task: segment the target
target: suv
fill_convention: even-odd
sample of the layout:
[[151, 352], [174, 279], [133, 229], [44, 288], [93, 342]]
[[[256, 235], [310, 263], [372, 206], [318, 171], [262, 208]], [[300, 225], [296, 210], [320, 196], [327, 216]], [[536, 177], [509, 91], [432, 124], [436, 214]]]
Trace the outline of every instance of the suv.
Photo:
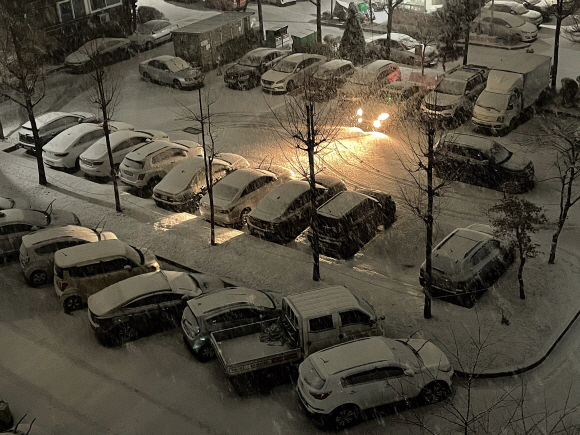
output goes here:
[[273, 299], [266, 293], [261, 291], [238, 287], [233, 287], [197, 297], [187, 302], [187, 306], [183, 312], [181, 323], [184, 341], [197, 359], [203, 362], [210, 360], [215, 356], [215, 352], [209, 341], [211, 332], [222, 330], [275, 318], [280, 314]]
[[159, 264], [154, 254], [146, 248], [139, 249], [118, 240], [106, 240], [93, 243], [85, 244], [60, 250], [55, 253], [54, 260], [54, 285], [56, 293], [66, 313], [80, 309], [86, 301], [89, 296], [113, 284], [130, 277], [145, 273], [159, 270]]
[[411, 401], [416, 398], [423, 404], [432, 404], [445, 399], [451, 392], [451, 380], [453, 370], [447, 357], [440, 349], [430, 342], [420, 339], [401, 339], [395, 340], [384, 337], [368, 337], [340, 344], [311, 354], [299, 367], [299, 375], [296, 387], [300, 401], [308, 413], [321, 419], [325, 423], [338, 429], [343, 429], [356, 423], [362, 419], [365, 411], [402, 401]]
[[51, 281], [53, 277], [54, 261], [54, 253], [58, 250], [87, 243], [103, 240], [116, 239], [116, 235], [111, 232], [100, 232], [96, 230], [84, 227], [71, 225], [61, 227], [49, 228], [35, 232], [31, 234], [23, 236], [19, 254], [20, 262], [24, 276], [27, 281], [31, 286], [36, 287]]
[[170, 170], [183, 160], [196, 156], [203, 156], [203, 148], [195, 142], [192, 147], [181, 144], [168, 142], [163, 140], [158, 140], [152, 142], [146, 143], [135, 149], [125, 156], [120, 166], [119, 179], [126, 185], [140, 189], [144, 189], [151, 193], [153, 189]]
[[[474, 305], [476, 296], [494, 283], [507, 269], [514, 260], [514, 255], [505, 242], [494, 237], [492, 227], [482, 224], [473, 224], [468, 227], [456, 229], [438, 244], [432, 251], [432, 283], [435, 294], [457, 297], [459, 303], [469, 308]], [[419, 279], [421, 286], [425, 287], [425, 262], [421, 266]]]
[[471, 184], [483, 186], [511, 193], [520, 193], [532, 189], [534, 185], [534, 166], [532, 162], [514, 154], [502, 145], [489, 138], [467, 134], [454, 134], [444, 135], [434, 147], [434, 168], [440, 178], [453, 179]]
[[[364, 193], [349, 191], [343, 191], [333, 197], [317, 209], [317, 214], [321, 253], [336, 258], [348, 258], [352, 256], [375, 236], [380, 225], [389, 226], [395, 219], [396, 207], [390, 196], [377, 191], [369, 192], [380, 197], [382, 202]], [[311, 229], [308, 233], [308, 238], [312, 242], [312, 232]]]
[[466, 66], [457, 67], [449, 71], [430, 93], [426, 95], [421, 106], [423, 112], [430, 115], [448, 120], [452, 120], [458, 117], [461, 123], [468, 119], [473, 109], [474, 104], [478, 97], [485, 88], [489, 71], [489, 67], [474, 65], [464, 65]]

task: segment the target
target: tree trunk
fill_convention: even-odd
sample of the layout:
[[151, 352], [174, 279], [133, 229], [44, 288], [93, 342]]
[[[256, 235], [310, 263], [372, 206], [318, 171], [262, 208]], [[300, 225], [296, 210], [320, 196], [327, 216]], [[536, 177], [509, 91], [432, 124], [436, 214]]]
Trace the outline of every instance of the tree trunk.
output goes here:
[[386, 59], [390, 59], [390, 44], [392, 28], [393, 20], [393, 9], [394, 11], [393, 2], [395, 0], [388, 0], [387, 3], [387, 11], [388, 15], [387, 20], [387, 36], [385, 45], [386, 49]]
[[[113, 181], [116, 211], [120, 213], [122, 212], [118, 187], [117, 180], [117, 174], [114, 167], [114, 162], [111, 147], [109, 135], [108, 120], [106, 114], [106, 110], [103, 106], [103, 127], [105, 134], [105, 136], [108, 158], [110, 166], [110, 175]], [[104, 94], [100, 96], [102, 97], [104, 102]]]
[[321, 0], [317, 0], [316, 5], [316, 13], [317, 33], [317, 41], [320, 45], [322, 42], [322, 37], [321, 16]]
[[42, 145], [35, 119], [33, 110], [33, 106], [30, 98], [26, 97], [26, 108], [31, 127], [33, 134], [35, 145], [35, 156], [37, 164], [39, 179], [39, 185], [47, 185], [48, 183], [46, 177], [45, 167], [44, 166], [42, 156]]
[[5, 140], [5, 136], [3, 132], [3, 128], [1, 120], [0, 121], [0, 140]]
[[[559, 52], [559, 45], [560, 33], [561, 29], [562, 17], [560, 13], [556, 17], [556, 24], [554, 44], [553, 61], [551, 81], [551, 88], [555, 91], [557, 83], [558, 60]], [[562, 0], [558, 0], [558, 8], [561, 13], [561, 8], [560, 4]]]
[[520, 264], [518, 270], [518, 279], [519, 285], [520, 299], [525, 299], [524, 285], [523, 274], [523, 270], [525, 263], [526, 259], [524, 254], [523, 256], [520, 250]]
[[[198, 88], [198, 96], [200, 112], [200, 118], [202, 141], [203, 153], [205, 170], [205, 174], [206, 184], [210, 200], [210, 245], [215, 247], [215, 225], [214, 218], [213, 195], [213, 188], [211, 176], [211, 164], [209, 164], [209, 161], [205, 136], [205, 119], [203, 113], [203, 106], [202, 101], [201, 88]], [[212, 151], [213, 154], [213, 148]]]
[[215, 213], [214, 209], [213, 186], [213, 179], [212, 175], [213, 171], [212, 165], [213, 161], [213, 156], [210, 156], [206, 163], [207, 167], [206, 176], [207, 190], [209, 198], [210, 206], [210, 243], [212, 246], [216, 246], [215, 235]]
[[316, 209], [317, 209], [316, 204], [317, 195], [315, 178], [314, 155], [314, 104], [311, 102], [306, 102], [307, 129], [309, 172], [310, 176], [309, 177], [311, 204], [311, 215], [310, 226], [312, 233], [312, 241], [311, 245], [313, 256], [313, 281], [320, 281], [319, 247], [318, 223]]
[[[570, 174], [566, 183], [566, 178], [562, 179], [562, 183], [560, 209], [560, 215], [558, 221], [557, 228], [552, 238], [550, 254], [548, 264], [554, 264], [556, 254], [558, 239], [562, 229], [566, 221], [569, 210], [573, 205], [571, 201], [572, 197], [572, 192], [573, 182], [576, 176], [576, 171], [575, 167], [570, 167]], [[566, 190], [566, 197], [564, 201], [564, 190]]]
[[260, 38], [260, 42], [263, 46], [265, 36], [264, 35], [264, 24], [262, 8], [262, 0], [257, 0], [258, 10], [259, 26]]
[[468, 61], [468, 49], [470, 37], [470, 26], [468, 25], [466, 30], [465, 32], [464, 41], [465, 39], [464, 48], [463, 61], [463, 65], [467, 65]]
[[425, 274], [426, 284], [425, 288], [424, 317], [426, 319], [432, 318], [431, 304], [432, 286], [432, 259], [433, 237], [433, 200], [434, 196], [433, 185], [433, 158], [434, 138], [435, 132], [433, 129], [429, 129], [428, 133], [428, 155], [427, 168], [426, 172], [427, 178], [427, 214], [425, 219], [426, 227], [426, 236], [425, 253], [426, 257], [425, 266]]

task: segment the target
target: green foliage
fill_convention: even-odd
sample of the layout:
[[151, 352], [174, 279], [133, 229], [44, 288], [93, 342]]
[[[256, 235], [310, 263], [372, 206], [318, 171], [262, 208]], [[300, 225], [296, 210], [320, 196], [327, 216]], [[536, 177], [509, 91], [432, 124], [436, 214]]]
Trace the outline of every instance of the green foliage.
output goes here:
[[293, 47], [293, 53], [302, 53], [315, 54], [322, 55], [330, 59], [336, 57], [336, 51], [331, 45], [324, 43], [320, 43], [316, 41], [313, 41], [303, 44], [298, 47]]
[[341, 58], [351, 60], [355, 65], [359, 65], [363, 63], [365, 55], [365, 40], [361, 23], [358, 17], [358, 10], [355, 4], [351, 2], [349, 6], [348, 16], [344, 32], [341, 41], [339, 49], [339, 54]]

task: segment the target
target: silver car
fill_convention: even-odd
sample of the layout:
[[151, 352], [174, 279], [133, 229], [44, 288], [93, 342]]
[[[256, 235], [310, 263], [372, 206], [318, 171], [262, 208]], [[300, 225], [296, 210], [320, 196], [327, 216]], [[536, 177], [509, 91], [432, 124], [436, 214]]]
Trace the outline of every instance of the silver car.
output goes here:
[[138, 24], [135, 32], [128, 37], [133, 47], [139, 50], [149, 50], [162, 43], [170, 41], [172, 38], [172, 31], [178, 28], [178, 25], [165, 20], [153, 20], [140, 24]]
[[191, 66], [189, 63], [179, 57], [164, 55], [139, 63], [139, 72], [143, 80], [170, 85], [177, 89], [196, 88], [203, 86], [204, 74], [200, 68]]
[[86, 72], [95, 68], [95, 63], [104, 64], [111, 64], [118, 61], [130, 58], [129, 49], [131, 42], [128, 38], [98, 38], [89, 41], [82, 46], [76, 51], [65, 58], [65, 67], [72, 72]]
[[472, 23], [472, 31], [477, 31], [492, 36], [496, 36], [499, 38], [516, 41], [531, 42], [537, 38], [538, 30], [537, 26], [527, 21], [519, 16], [513, 15], [509, 13], [488, 11], [483, 8], [479, 15]]

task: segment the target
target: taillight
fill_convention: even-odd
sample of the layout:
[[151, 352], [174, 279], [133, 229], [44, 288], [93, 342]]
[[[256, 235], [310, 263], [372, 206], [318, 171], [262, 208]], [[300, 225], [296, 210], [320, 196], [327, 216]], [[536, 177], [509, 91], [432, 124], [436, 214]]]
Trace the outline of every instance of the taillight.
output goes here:
[[144, 179], [145, 175], [146, 174], [139, 174], [138, 176], [138, 180], [140, 181]]
[[98, 166], [103, 165], [104, 162], [102, 161], [98, 162], [100, 161], [96, 161], [92, 163], [94, 166]]
[[60, 290], [63, 291], [68, 287], [68, 283], [66, 282], [61, 282], [60, 285]]
[[331, 393], [332, 392], [317, 393], [313, 392], [309, 392], [311, 396], [318, 400], [323, 400], [327, 398]]
[[64, 157], [68, 156], [69, 153], [54, 153], [54, 156], [59, 157]]

